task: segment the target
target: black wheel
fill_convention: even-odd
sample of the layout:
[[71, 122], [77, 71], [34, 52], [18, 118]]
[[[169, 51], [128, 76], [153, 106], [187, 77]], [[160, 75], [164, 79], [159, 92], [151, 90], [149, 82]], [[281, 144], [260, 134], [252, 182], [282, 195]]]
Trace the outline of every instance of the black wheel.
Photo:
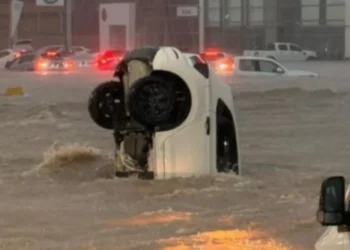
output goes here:
[[124, 94], [123, 85], [120, 83], [110, 81], [101, 84], [96, 87], [92, 92], [89, 98], [88, 107], [89, 113], [92, 119], [95, 123], [103, 128], [112, 130], [114, 127], [114, 121], [116, 117], [120, 117], [124, 114], [125, 110], [124, 103]]
[[158, 76], [146, 76], [136, 81], [131, 88], [128, 99], [128, 108], [131, 116], [139, 123], [144, 126], [151, 127], [155, 127], [163, 125], [168, 122], [170, 115], [174, 108], [175, 98], [175, 93], [171, 81], [166, 81], [162, 78]]

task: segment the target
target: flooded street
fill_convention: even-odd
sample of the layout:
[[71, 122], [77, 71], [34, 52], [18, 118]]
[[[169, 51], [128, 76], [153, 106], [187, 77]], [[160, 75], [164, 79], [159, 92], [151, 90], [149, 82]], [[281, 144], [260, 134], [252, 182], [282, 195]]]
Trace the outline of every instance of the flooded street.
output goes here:
[[114, 249], [162, 249], [173, 250], [196, 249], [245, 249], [250, 250], [313, 249], [313, 245], [324, 230], [315, 220], [320, 185], [324, 177], [339, 174], [349, 177], [350, 147], [350, 89], [348, 63], [311, 62], [289, 66], [321, 73], [319, 78], [263, 79], [234, 79], [232, 88], [236, 104], [243, 172], [241, 177], [226, 175], [163, 181], [147, 181], [114, 179], [112, 155], [114, 146], [111, 132], [100, 128], [91, 121], [87, 109], [87, 99], [92, 89], [100, 82], [110, 77], [106, 74], [40, 75], [0, 71], [0, 94], [9, 86], [22, 86], [26, 95], [22, 97], [0, 97], [1, 132], [0, 149], [0, 249], [12, 250], [65, 249], [109, 250]]

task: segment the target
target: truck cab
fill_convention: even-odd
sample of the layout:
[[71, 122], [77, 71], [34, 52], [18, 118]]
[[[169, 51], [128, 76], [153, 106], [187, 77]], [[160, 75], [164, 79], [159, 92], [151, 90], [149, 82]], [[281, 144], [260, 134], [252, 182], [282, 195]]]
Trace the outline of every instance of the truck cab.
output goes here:
[[345, 178], [342, 176], [333, 176], [324, 180], [321, 187], [319, 203], [319, 207], [316, 216], [319, 223], [327, 228], [323, 235], [318, 240], [315, 245], [315, 250], [339, 250], [350, 249], [350, 186], [345, 193]]

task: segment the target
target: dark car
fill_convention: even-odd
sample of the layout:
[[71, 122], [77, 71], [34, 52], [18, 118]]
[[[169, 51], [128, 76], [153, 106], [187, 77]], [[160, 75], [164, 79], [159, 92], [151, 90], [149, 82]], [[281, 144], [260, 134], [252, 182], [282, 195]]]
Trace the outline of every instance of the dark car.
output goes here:
[[5, 66], [8, 70], [19, 71], [53, 71], [70, 70], [74, 69], [76, 65], [74, 61], [68, 57], [69, 53], [56, 54], [50, 53], [43, 53], [42, 55], [38, 55], [35, 53], [27, 53], [7, 63]]
[[36, 57], [36, 54], [34, 53], [28, 53], [21, 55], [21, 56], [14, 59], [13, 60], [6, 63], [5, 68], [9, 70], [18, 71], [32, 71], [35, 69], [35, 65], [34, 65]]

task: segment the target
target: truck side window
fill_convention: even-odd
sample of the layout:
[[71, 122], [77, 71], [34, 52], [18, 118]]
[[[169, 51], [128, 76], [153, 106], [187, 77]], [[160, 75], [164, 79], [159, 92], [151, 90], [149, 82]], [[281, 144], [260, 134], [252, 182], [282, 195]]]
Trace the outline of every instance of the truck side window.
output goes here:
[[260, 64], [260, 71], [263, 72], [267, 72], [271, 73], [276, 72], [276, 70], [278, 67], [278, 65], [269, 61], [267, 61], [261, 60], [259, 64]]
[[246, 60], [240, 60], [239, 65], [239, 69], [242, 71], [255, 71], [255, 69], [254, 65], [253, 60], [248, 60], [244, 59]]
[[19, 62], [19, 64], [31, 61], [33, 61], [35, 57], [35, 55], [27, 55], [20, 57]]
[[282, 51], [287, 51], [288, 49], [287, 45], [281, 44], [279, 45], [278, 46], [279, 50]]
[[296, 51], [301, 52], [302, 51], [298, 46], [294, 45], [290, 45], [290, 50], [292, 51]]
[[230, 111], [223, 101], [219, 99], [217, 104], [216, 111], [216, 123], [217, 121], [216, 130], [217, 139], [216, 142], [216, 149], [217, 172], [230, 172], [232, 171], [238, 174], [239, 170], [238, 162], [239, 164], [238, 153], [237, 141], [236, 132], [236, 127], [234, 119]]

